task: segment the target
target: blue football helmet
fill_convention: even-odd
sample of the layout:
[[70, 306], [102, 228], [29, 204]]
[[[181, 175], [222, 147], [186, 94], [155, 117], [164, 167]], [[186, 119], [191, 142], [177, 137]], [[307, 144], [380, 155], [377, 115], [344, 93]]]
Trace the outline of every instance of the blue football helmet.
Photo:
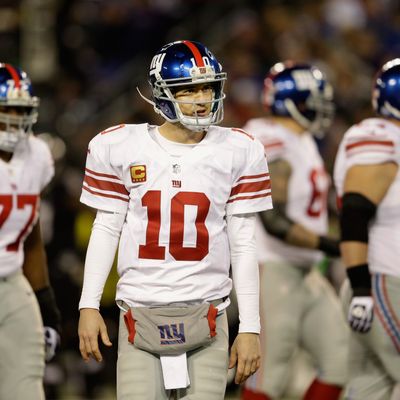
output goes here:
[[37, 122], [39, 99], [33, 96], [31, 82], [26, 73], [18, 68], [6, 63], [0, 63], [0, 150], [9, 152], [13, 152], [19, 141], [27, 137], [27, 134], [32, 132], [32, 125]]
[[264, 88], [262, 100], [265, 107], [274, 115], [291, 117], [304, 128], [317, 136], [321, 136], [330, 126], [332, 122], [335, 108], [333, 101], [333, 88], [326, 80], [322, 72], [317, 68], [311, 65], [286, 62], [287, 63], [277, 63], [272, 67], [264, 81]]
[[379, 114], [385, 117], [394, 118], [400, 120], [400, 58], [396, 58], [384, 64], [377, 74], [374, 87], [372, 94], [372, 101], [373, 109]]
[[[166, 44], [156, 53], [152, 60], [149, 73], [149, 83], [151, 87], [153, 99], [152, 103], [156, 112], [160, 114], [168, 121], [173, 123], [179, 122], [187, 128], [193, 131], [204, 131], [211, 125], [217, 124], [223, 120], [223, 100], [225, 96], [223, 89], [226, 73], [222, 71], [222, 67], [214, 56], [205, 46], [200, 43], [186, 40]], [[206, 116], [187, 116], [182, 113], [179, 106], [180, 101], [176, 100], [174, 96], [175, 92], [182, 89], [186, 86], [192, 86], [198, 84], [210, 84], [213, 89], [213, 98], [211, 102], [211, 113]]]

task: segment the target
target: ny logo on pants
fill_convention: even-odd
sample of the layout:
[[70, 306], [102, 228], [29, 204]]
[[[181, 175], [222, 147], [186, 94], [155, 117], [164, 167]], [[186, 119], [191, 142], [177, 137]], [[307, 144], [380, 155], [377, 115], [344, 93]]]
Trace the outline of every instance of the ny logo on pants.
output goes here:
[[178, 324], [172, 324], [158, 325], [160, 336], [160, 344], [166, 345], [177, 344], [181, 344], [185, 343], [184, 323], [180, 323]]

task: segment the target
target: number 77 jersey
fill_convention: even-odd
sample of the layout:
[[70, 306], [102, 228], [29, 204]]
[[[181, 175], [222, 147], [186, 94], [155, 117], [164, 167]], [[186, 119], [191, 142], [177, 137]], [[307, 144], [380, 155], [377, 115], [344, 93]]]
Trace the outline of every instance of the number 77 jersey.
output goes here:
[[24, 248], [23, 244], [37, 220], [40, 200], [40, 193], [49, 182], [54, 174], [54, 166], [50, 151], [43, 141], [33, 136], [30, 136], [18, 144], [14, 152], [11, 160], [7, 163], [0, 159], [0, 277], [5, 277], [17, 272], [22, 267], [24, 258]]
[[230, 255], [226, 223], [227, 215], [254, 213], [271, 208], [270, 183], [267, 164], [261, 143], [240, 130], [212, 126], [203, 140], [180, 157], [172, 156], [160, 146], [156, 138], [156, 128], [143, 123], [142, 125], [127, 125], [111, 128], [97, 135], [89, 145], [81, 202], [100, 210], [126, 214], [126, 220], [122, 230], [118, 256], [118, 270], [120, 277], [117, 289], [117, 300], [123, 300], [132, 305], [163, 304], [182, 301], [201, 301], [214, 299], [229, 295], [232, 285], [229, 277]]

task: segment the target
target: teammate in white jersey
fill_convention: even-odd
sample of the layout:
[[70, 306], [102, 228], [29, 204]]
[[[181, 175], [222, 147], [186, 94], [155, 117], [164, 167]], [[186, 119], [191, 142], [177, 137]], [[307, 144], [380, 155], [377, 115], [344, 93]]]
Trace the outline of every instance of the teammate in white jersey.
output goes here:
[[342, 290], [348, 321], [352, 330], [350, 349], [350, 380], [346, 390], [346, 399], [381, 400], [389, 398], [394, 390], [395, 384], [400, 382], [400, 204], [400, 177], [399, 173], [400, 153], [400, 59], [395, 59], [386, 63], [377, 74], [375, 85], [372, 95], [373, 109], [379, 115], [375, 118], [366, 119], [350, 128], [344, 136], [339, 148], [335, 163], [334, 179], [341, 206], [341, 248], [343, 261], [347, 268], [348, 280]]
[[[159, 50], [151, 62], [150, 77], [154, 109], [166, 120], [161, 126], [141, 125], [120, 125], [101, 132], [90, 142], [81, 201], [98, 210], [88, 247], [80, 309], [79, 338], [82, 357], [87, 361], [90, 355], [100, 362], [102, 358], [98, 345], [98, 334], [105, 345], [111, 345], [99, 308], [100, 298], [119, 242], [118, 263], [119, 278], [116, 300], [121, 309], [117, 371], [117, 399], [167, 399], [174, 388], [179, 399], [224, 399], [228, 368], [237, 365], [236, 382], [240, 383], [257, 370], [260, 360], [259, 337], [259, 282], [255, 240], [255, 213], [271, 208], [269, 172], [261, 143], [239, 129], [217, 127], [223, 116], [223, 86], [226, 76], [212, 53], [200, 43], [184, 40], [168, 44]], [[154, 346], [183, 345], [188, 339], [185, 335], [191, 325], [187, 320], [178, 323], [173, 319], [171, 307], [187, 309], [204, 303], [211, 313], [219, 313], [205, 336], [215, 338], [209, 344], [186, 351], [176, 350], [167, 356]], [[233, 284], [229, 276], [230, 262], [239, 305], [240, 327], [229, 358], [227, 321], [224, 309], [229, 303], [228, 297]], [[155, 341], [150, 340], [155, 330], [148, 329], [143, 336], [151, 342], [147, 350], [138, 347], [138, 327], [142, 322], [136, 314], [144, 310], [145, 317], [151, 311], [165, 311], [167, 317], [156, 326]], [[193, 324], [199, 336], [202, 318]]]
[[342, 315], [339, 300], [325, 277], [312, 268], [325, 255], [339, 257], [338, 241], [327, 237], [327, 194], [330, 181], [312, 133], [324, 131], [329, 125], [333, 116], [332, 89], [318, 68], [304, 64], [278, 63], [272, 67], [265, 81], [263, 101], [269, 112], [268, 117], [249, 120], [244, 129], [258, 138], [264, 145], [269, 162], [273, 195], [274, 210], [268, 213], [262, 212], [259, 216], [256, 236], [261, 270], [262, 365], [257, 373], [247, 381], [241, 397], [246, 400], [263, 399], [278, 399], [283, 395], [287, 385], [291, 361], [298, 345], [309, 352], [317, 368], [317, 376], [303, 397], [308, 400], [337, 400], [346, 378], [346, 325]]
[[57, 343], [60, 318], [49, 282], [45, 254], [40, 232], [39, 217], [40, 194], [52, 178], [54, 169], [50, 152], [45, 143], [32, 135], [32, 126], [37, 120], [39, 99], [33, 95], [30, 81], [25, 72], [9, 64], [0, 63], [0, 304], [0, 398], [6, 400], [44, 399], [43, 383], [44, 361], [53, 357]]

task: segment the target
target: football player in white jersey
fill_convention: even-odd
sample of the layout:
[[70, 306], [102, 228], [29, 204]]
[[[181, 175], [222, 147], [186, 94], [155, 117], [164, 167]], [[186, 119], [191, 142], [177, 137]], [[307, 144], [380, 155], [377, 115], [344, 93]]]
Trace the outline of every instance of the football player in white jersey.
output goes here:
[[376, 117], [366, 119], [351, 127], [345, 134], [340, 145], [335, 163], [334, 174], [335, 184], [341, 205], [341, 249], [343, 262], [347, 268], [348, 279], [343, 286], [342, 291], [348, 321], [352, 330], [350, 346], [350, 380], [346, 388], [346, 399], [381, 400], [389, 398], [394, 390], [395, 384], [400, 382], [400, 204], [400, 177], [399, 173], [400, 153], [400, 59], [395, 59], [386, 63], [377, 74], [372, 95], [373, 110], [377, 113]]
[[286, 62], [274, 64], [264, 82], [263, 102], [269, 112], [266, 117], [249, 120], [244, 129], [259, 139], [264, 145], [270, 168], [274, 208], [270, 213], [260, 212], [256, 235], [261, 273], [262, 364], [258, 372], [246, 382], [242, 395], [245, 400], [281, 398], [288, 384], [288, 376], [293, 356], [298, 346], [308, 351], [317, 367], [317, 376], [305, 393], [304, 400], [337, 400], [346, 378], [346, 344], [347, 326], [341, 313], [340, 302], [327, 280], [313, 267], [325, 255], [339, 257], [338, 241], [327, 237], [327, 194], [330, 181], [312, 133], [321, 133], [330, 125], [333, 114], [333, 91], [320, 70], [313, 66]]
[[[117, 371], [117, 399], [167, 399], [171, 393], [185, 399], [224, 399], [228, 368], [237, 365], [236, 382], [240, 383], [257, 370], [260, 360], [259, 337], [259, 283], [255, 241], [255, 213], [271, 208], [269, 172], [261, 143], [241, 130], [215, 126], [223, 119], [223, 86], [226, 76], [213, 54], [200, 43], [184, 40], [167, 44], [158, 51], [151, 62], [149, 79], [153, 98], [148, 100], [166, 121], [160, 126], [145, 124], [115, 126], [100, 133], [89, 144], [81, 201], [98, 210], [87, 251], [79, 321], [80, 352], [86, 361], [91, 356], [100, 362], [102, 357], [98, 344], [98, 335], [105, 345], [111, 346], [104, 322], [99, 312], [100, 298], [119, 242], [118, 261], [119, 278], [116, 300], [121, 309]], [[230, 263], [239, 305], [240, 327], [229, 358], [227, 321], [224, 308], [228, 305], [232, 282], [229, 276]], [[190, 322], [190, 311], [205, 304], [210, 322], [204, 336], [209, 345], [201, 345], [198, 337], [192, 341], [186, 334], [192, 327], [200, 337], [203, 318]], [[158, 322], [139, 332], [153, 313], [165, 313]], [[188, 319], [177, 320], [171, 313], [178, 307]], [[142, 339], [149, 341], [145, 351], [141, 346]], [[179, 347], [190, 343], [191, 347], [186, 350]]]
[[37, 120], [39, 99], [32, 94], [31, 82], [25, 72], [9, 64], [0, 63], [0, 303], [0, 398], [5, 400], [44, 399], [43, 383], [44, 361], [53, 358], [58, 340], [60, 317], [49, 281], [45, 254], [40, 232], [39, 217], [40, 194], [52, 178], [54, 169], [52, 157], [46, 144], [32, 135], [32, 126]]

